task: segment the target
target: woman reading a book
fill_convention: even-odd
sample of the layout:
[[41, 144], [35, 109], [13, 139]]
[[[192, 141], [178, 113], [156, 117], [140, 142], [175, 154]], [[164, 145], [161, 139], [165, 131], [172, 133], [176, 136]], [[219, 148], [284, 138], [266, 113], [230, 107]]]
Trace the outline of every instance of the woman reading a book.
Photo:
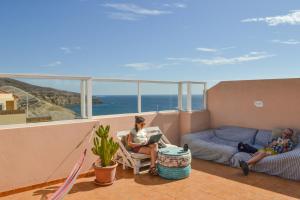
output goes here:
[[145, 124], [145, 120], [143, 117], [137, 116], [135, 118], [135, 126], [131, 131], [127, 138], [127, 142], [128, 146], [133, 152], [138, 153], [150, 155], [151, 159], [151, 163], [149, 172], [153, 175], [157, 175], [156, 164], [158, 145], [157, 143], [149, 144], [147, 146], [148, 140], [147, 134], [144, 128]]

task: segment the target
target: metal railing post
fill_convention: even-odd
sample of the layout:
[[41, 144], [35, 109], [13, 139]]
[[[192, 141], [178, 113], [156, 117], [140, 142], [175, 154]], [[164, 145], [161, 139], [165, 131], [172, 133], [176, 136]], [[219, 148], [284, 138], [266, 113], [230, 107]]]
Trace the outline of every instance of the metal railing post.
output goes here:
[[203, 109], [206, 110], [207, 108], [207, 83], [204, 83], [203, 98]]
[[178, 85], [178, 108], [176, 108], [180, 111], [182, 111], [182, 105], [183, 107], [182, 103], [183, 101], [182, 97], [183, 99], [182, 92], [182, 82], [179, 82]]
[[89, 78], [86, 82], [86, 96], [87, 100], [86, 104], [87, 110], [87, 118], [90, 118], [88, 119], [92, 118], [92, 78]]
[[140, 89], [141, 85], [140, 81], [137, 81], [137, 96], [138, 100], [137, 98], [138, 113], [141, 113], [142, 111], [142, 105], [141, 90]]
[[86, 111], [86, 99], [87, 101], [86, 96], [86, 80], [81, 80], [80, 85], [80, 91], [81, 107], [81, 116], [82, 118], [86, 118], [87, 114]]
[[187, 82], [187, 106], [186, 110], [189, 112], [193, 111], [192, 110], [192, 94], [190, 93], [192, 93], [191, 89], [192, 91], [191, 87], [191, 83], [189, 82]]

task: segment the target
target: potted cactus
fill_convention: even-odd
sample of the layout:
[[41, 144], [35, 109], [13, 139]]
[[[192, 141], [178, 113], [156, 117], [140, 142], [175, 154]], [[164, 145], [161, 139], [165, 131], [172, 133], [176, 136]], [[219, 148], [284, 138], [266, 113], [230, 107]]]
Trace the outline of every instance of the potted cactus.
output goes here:
[[99, 156], [99, 161], [101, 162], [95, 162], [93, 165], [95, 171], [95, 175], [96, 177], [95, 182], [100, 185], [110, 185], [114, 182], [115, 178], [117, 163], [118, 162], [113, 161], [114, 156], [117, 151], [119, 148], [119, 144], [114, 141], [112, 137], [109, 137], [109, 134], [110, 126], [105, 127], [101, 125], [96, 132], [96, 136], [94, 138], [94, 142], [93, 140], [94, 146], [92, 147], [92, 151], [95, 155]]

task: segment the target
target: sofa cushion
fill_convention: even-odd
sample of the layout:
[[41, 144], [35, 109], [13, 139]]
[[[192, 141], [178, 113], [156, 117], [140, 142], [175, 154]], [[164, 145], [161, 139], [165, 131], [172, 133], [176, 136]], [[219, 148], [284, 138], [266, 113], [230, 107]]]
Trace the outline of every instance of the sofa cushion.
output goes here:
[[206, 140], [211, 138], [215, 136], [214, 131], [212, 130], [204, 130], [206, 131], [202, 131], [194, 133], [187, 134], [182, 136], [181, 139], [181, 146], [185, 145], [183, 144], [187, 144], [191, 141], [199, 139], [203, 139]]
[[257, 131], [257, 129], [246, 128], [230, 126], [226, 126], [215, 129], [215, 136], [221, 139], [237, 142], [242, 142], [246, 143], [253, 144], [255, 135]]
[[215, 136], [215, 137], [210, 138], [208, 141], [211, 142], [218, 144], [231, 146], [232, 147], [237, 148], [239, 142], [235, 141], [226, 140], [219, 138]]
[[234, 155], [230, 160], [230, 165], [234, 167], [240, 167], [239, 165], [239, 161], [248, 161], [252, 156], [250, 154], [243, 152], [239, 152], [235, 154]]
[[269, 144], [270, 141], [271, 143], [272, 137], [272, 132], [268, 130], [259, 130], [256, 135], [255, 138], [255, 145], [257, 145], [265, 147]]
[[221, 144], [217, 144], [208, 140], [200, 139], [194, 139], [196, 140], [192, 140], [187, 143], [191, 151], [193, 157], [202, 159], [206, 160], [210, 160], [216, 162], [225, 164], [229, 164], [230, 159], [236, 152], [237, 154], [237, 149], [238, 148], [227, 145]]

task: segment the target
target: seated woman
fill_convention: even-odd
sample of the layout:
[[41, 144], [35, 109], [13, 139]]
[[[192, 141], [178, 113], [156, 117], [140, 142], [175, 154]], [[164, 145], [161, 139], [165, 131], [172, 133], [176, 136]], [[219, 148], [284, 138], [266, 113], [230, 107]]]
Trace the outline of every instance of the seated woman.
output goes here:
[[156, 164], [157, 155], [158, 149], [158, 144], [156, 143], [148, 145], [146, 145], [148, 141], [147, 134], [145, 130], [144, 129], [145, 124], [145, 120], [143, 117], [137, 116], [135, 118], [135, 128], [132, 129], [127, 139], [127, 142], [129, 149], [130, 147], [132, 152], [150, 155], [151, 159], [150, 171], [149, 172], [153, 175], [157, 175]]
[[248, 162], [243, 161], [240, 161], [240, 167], [242, 168], [244, 175], [248, 175], [249, 171], [249, 167], [250, 168], [265, 157], [279, 154], [287, 152], [292, 150], [294, 146], [293, 142], [291, 139], [293, 135], [294, 131], [292, 129], [288, 128], [283, 131], [281, 136], [273, 139], [271, 143], [266, 147], [262, 149], [261, 149], [254, 154], [253, 154], [252, 158], [247, 161]]

